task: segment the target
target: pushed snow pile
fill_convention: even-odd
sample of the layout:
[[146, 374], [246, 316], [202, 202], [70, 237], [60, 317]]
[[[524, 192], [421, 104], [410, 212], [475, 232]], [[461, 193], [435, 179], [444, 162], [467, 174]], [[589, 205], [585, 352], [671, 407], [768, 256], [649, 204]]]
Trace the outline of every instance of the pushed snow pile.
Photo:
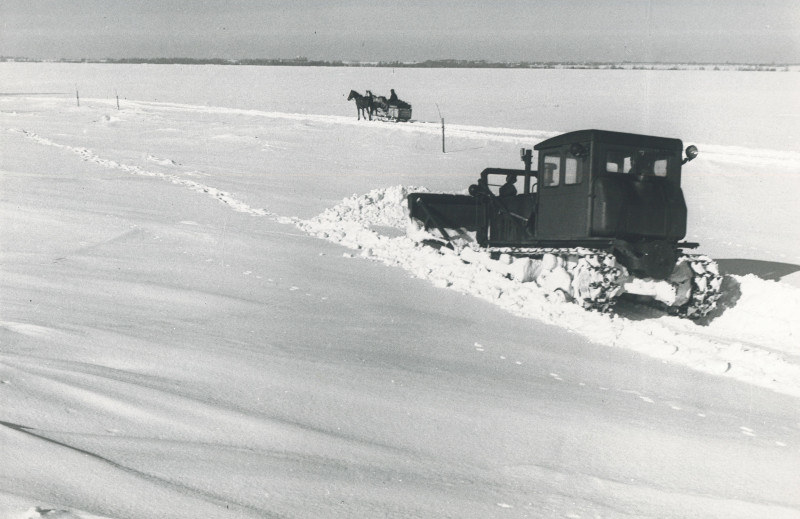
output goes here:
[[360, 256], [403, 268], [419, 278], [428, 280], [438, 287], [449, 288], [484, 299], [518, 316], [532, 318], [572, 330], [597, 343], [632, 350], [707, 373], [724, 375], [783, 393], [800, 396], [800, 326], [796, 317], [800, 311], [800, 289], [753, 276], [726, 276], [720, 307], [706, 323], [696, 323], [628, 302], [618, 304], [617, 313], [612, 315], [586, 311], [576, 305], [549, 300], [547, 291], [533, 283], [523, 283], [510, 279], [501, 272], [492, 272], [478, 262], [467, 263], [450, 249], [437, 250], [415, 242], [403, 234], [407, 224], [406, 197], [408, 193], [425, 189], [396, 186], [350, 197], [310, 220], [292, 220], [298, 227], [311, 234], [360, 251]]
[[358, 223], [364, 227], [381, 226], [404, 228], [407, 221], [406, 197], [410, 192], [427, 191], [423, 188], [396, 186], [382, 189], [375, 189], [364, 195], [355, 195], [344, 200], [338, 205], [325, 211], [316, 219], [317, 221]]

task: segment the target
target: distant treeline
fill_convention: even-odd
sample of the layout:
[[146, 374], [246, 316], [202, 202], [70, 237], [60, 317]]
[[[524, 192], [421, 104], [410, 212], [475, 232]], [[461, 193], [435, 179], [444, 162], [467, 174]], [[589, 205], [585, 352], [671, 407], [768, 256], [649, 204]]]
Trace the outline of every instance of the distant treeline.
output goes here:
[[494, 61], [445, 59], [406, 62], [400, 61], [380, 61], [374, 62], [311, 60], [305, 57], [282, 59], [230, 59], [210, 58], [206, 59], [175, 57], [171, 58], [116, 58], [94, 59], [66, 59], [48, 60], [0, 56], [0, 62], [40, 62], [73, 63], [145, 64], [223, 65], [266, 66], [360, 67], [423, 68], [496, 68], [513, 69], [580, 69], [675, 70], [729, 70], [752, 71], [786, 71], [798, 65], [774, 64], [656, 63], [612, 62], [530, 62], [526, 61], [514, 62], [498, 62]]

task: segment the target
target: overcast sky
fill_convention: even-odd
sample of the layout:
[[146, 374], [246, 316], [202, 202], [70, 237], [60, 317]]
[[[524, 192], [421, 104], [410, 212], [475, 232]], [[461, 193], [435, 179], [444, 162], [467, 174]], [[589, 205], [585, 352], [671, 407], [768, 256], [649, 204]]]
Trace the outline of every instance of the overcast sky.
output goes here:
[[300, 56], [322, 60], [405, 61], [446, 58], [509, 61], [660, 61], [800, 63], [800, 0], [420, 0], [263, 0], [0, 0], [0, 56], [52, 58], [185, 57], [197, 58], [288, 58]]

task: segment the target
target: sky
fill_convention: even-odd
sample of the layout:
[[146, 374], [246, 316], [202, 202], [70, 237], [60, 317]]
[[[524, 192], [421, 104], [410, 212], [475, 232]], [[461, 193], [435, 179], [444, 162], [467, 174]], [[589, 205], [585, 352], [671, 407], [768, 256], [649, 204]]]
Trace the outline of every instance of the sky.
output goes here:
[[0, 56], [46, 59], [187, 57], [232, 59], [305, 57], [317, 60], [372, 61], [419, 61], [429, 59], [482, 59], [492, 61], [586, 61], [800, 63], [800, 3], [796, 0], [649, 0], [365, 0], [192, 0], [0, 0]]

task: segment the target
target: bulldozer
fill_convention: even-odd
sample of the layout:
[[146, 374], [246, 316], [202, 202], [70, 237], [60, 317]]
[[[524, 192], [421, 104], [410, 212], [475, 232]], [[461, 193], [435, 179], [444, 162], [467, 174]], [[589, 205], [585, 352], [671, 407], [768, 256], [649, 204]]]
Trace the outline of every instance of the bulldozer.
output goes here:
[[[414, 192], [407, 196], [409, 223], [408, 235], [422, 245], [448, 249], [469, 263], [476, 263], [521, 282], [536, 282], [552, 298], [573, 301], [587, 309], [610, 312], [621, 297], [652, 303], [674, 314], [693, 319], [703, 318], [716, 307], [722, 281], [717, 264], [707, 256], [688, 252], [700, 244], [683, 241], [687, 230], [687, 208], [681, 185], [682, 167], [698, 155], [697, 146], [684, 147], [681, 139], [590, 129], [556, 135], [520, 152], [525, 169], [487, 168], [465, 194]], [[537, 153], [536, 170], [532, 169], [534, 149]]]

